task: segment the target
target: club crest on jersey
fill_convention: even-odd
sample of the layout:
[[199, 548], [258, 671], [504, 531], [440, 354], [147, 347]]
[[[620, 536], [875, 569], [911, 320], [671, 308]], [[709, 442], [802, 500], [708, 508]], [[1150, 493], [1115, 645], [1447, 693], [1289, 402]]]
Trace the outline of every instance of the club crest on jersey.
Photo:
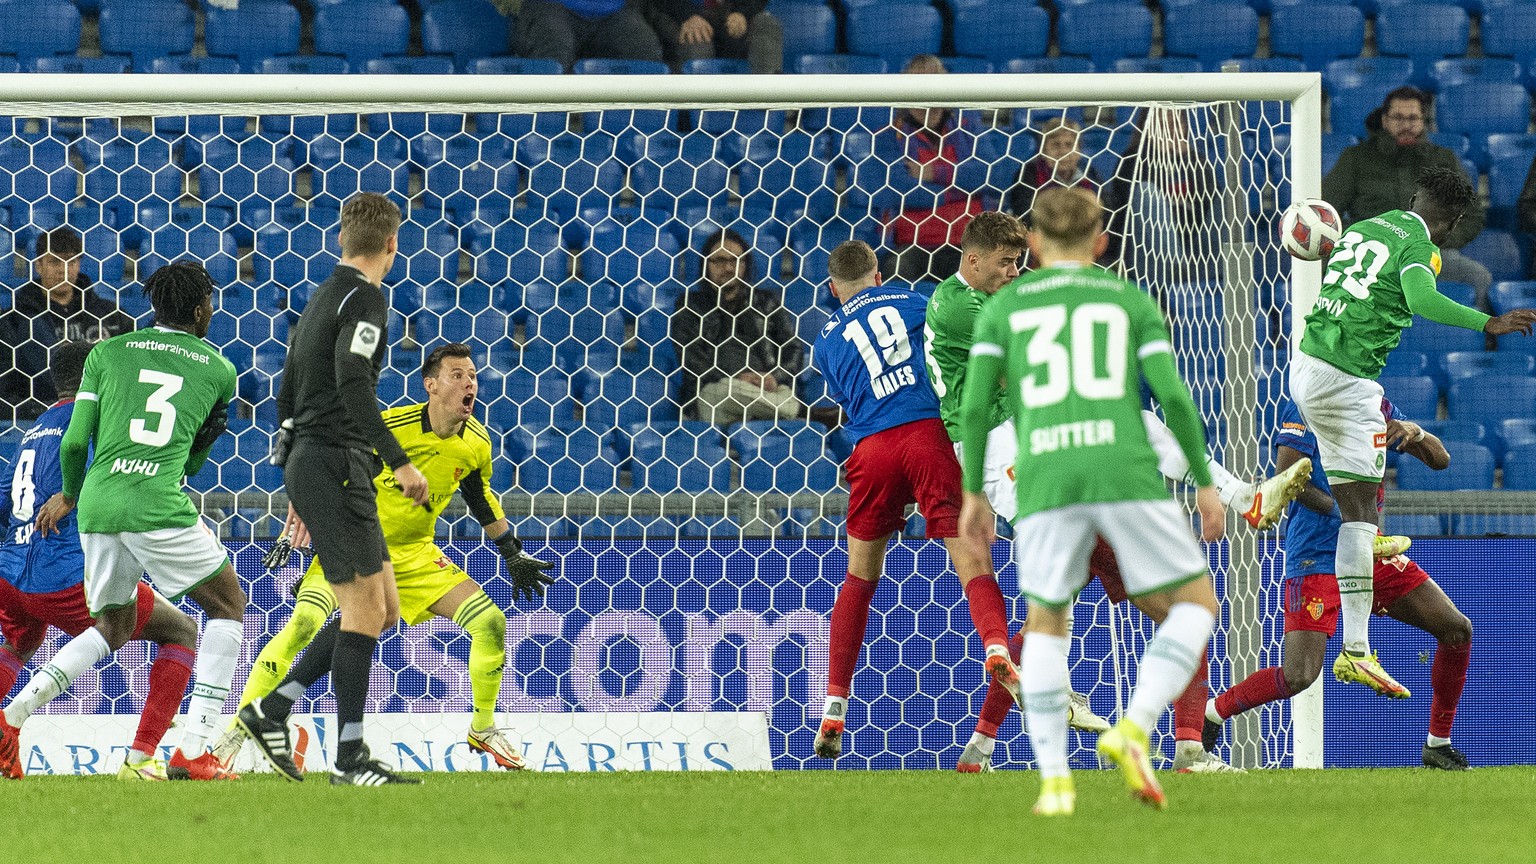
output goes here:
[[1306, 611], [1314, 621], [1320, 620], [1325, 609], [1325, 605], [1322, 599], [1318, 598], [1309, 598], [1304, 606]]
[[454, 482], [459, 482], [464, 474], [464, 469], [457, 466], [454, 470]]
[[447, 569], [451, 564], [445, 556], [439, 556], [433, 564], [440, 569]]

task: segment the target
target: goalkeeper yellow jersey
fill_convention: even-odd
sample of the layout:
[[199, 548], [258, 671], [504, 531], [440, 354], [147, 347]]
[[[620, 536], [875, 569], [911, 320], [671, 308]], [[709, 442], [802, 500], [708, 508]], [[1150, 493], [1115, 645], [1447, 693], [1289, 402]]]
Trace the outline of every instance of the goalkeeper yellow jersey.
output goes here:
[[461, 490], [471, 512], [483, 525], [504, 518], [504, 512], [490, 485], [493, 458], [490, 435], [482, 423], [471, 417], [457, 435], [443, 439], [432, 430], [426, 404], [414, 404], [387, 409], [382, 414], [386, 424], [429, 483], [430, 500], [427, 507], [418, 507], [402, 493], [392, 470], [386, 467], [375, 477], [380, 520], [387, 544], [391, 549], [434, 541], [436, 522], [456, 490]]

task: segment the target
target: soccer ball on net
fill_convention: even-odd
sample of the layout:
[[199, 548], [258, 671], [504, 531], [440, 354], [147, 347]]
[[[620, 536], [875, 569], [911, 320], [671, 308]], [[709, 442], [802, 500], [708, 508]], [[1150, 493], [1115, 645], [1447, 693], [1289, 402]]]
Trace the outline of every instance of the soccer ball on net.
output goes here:
[[1325, 200], [1312, 198], [1291, 204], [1281, 216], [1280, 238], [1284, 249], [1296, 258], [1306, 261], [1316, 261], [1328, 257], [1342, 234], [1342, 221], [1336, 209]]

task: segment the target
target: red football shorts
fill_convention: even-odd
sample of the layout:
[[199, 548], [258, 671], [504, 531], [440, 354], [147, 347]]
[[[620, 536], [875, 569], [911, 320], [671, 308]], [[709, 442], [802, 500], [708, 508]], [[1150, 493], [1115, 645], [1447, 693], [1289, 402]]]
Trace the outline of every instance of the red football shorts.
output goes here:
[[847, 463], [847, 476], [850, 489], [847, 531], [851, 538], [874, 542], [905, 527], [905, 507], [915, 502], [925, 519], [927, 538], [948, 538], [957, 536], [962, 489], [961, 467], [942, 421], [928, 418], [884, 430], [859, 440]]
[[[24, 654], [35, 651], [42, 643], [51, 624], [72, 637], [93, 626], [96, 620], [89, 615], [83, 585], [77, 585], [55, 592], [36, 594], [22, 592], [9, 582], [0, 579], [0, 632], [9, 643]], [[139, 639], [155, 603], [155, 594], [148, 584], [142, 581], [138, 583], [136, 597], [137, 625], [131, 639]]]
[[1125, 602], [1128, 598], [1121, 576], [1117, 559], [1112, 548], [1100, 536], [1089, 560], [1089, 570], [1090, 578], [1098, 578], [1108, 599], [1113, 603]]
[[[1340, 599], [1335, 574], [1314, 574], [1285, 581], [1285, 613], [1284, 632], [1303, 631], [1319, 632], [1331, 637], [1336, 631], [1340, 607]], [[1405, 555], [1374, 562], [1374, 613], [1383, 616], [1391, 605], [1429, 580], [1429, 574]]]

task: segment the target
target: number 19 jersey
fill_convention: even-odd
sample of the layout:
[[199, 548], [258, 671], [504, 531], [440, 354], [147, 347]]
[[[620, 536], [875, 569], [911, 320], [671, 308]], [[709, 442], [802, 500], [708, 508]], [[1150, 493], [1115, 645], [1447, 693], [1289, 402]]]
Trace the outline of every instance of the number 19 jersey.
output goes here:
[[1412, 268], [1422, 268], [1432, 277], [1438, 277], [1442, 259], [1421, 217], [1411, 212], [1396, 210], [1350, 225], [1329, 259], [1318, 298], [1307, 317], [1300, 350], [1353, 376], [1376, 380], [1390, 352], [1399, 344], [1402, 330], [1410, 325], [1413, 317], [1402, 286], [1402, 275]]
[[1064, 265], [1039, 269], [1010, 282], [984, 305], [977, 320], [973, 353], [1003, 357], [1007, 397], [1014, 410], [1019, 441], [1015, 473], [1030, 480], [1018, 485], [1019, 517], [1075, 504], [1168, 499], [1168, 492], [1145, 432], [1140, 395], [1141, 359], [1172, 348], [1168, 333], [1156, 304], [1134, 284], [1098, 267]]
[[87, 357], [77, 401], [95, 400], [98, 404], [93, 456], [78, 501], [79, 527], [83, 533], [136, 533], [195, 525], [199, 514], [183, 489], [182, 479], [195, 435], [216, 404], [233, 399], [237, 376], [232, 364], [201, 338], [183, 331], [158, 327], [116, 336], [98, 344]]
[[939, 401], [928, 381], [921, 343], [927, 299], [914, 291], [893, 287], [871, 287], [844, 303], [824, 326], [813, 348], [813, 363], [826, 381], [830, 393], [850, 416], [843, 430], [852, 444], [874, 433], [919, 420], [940, 418]]

